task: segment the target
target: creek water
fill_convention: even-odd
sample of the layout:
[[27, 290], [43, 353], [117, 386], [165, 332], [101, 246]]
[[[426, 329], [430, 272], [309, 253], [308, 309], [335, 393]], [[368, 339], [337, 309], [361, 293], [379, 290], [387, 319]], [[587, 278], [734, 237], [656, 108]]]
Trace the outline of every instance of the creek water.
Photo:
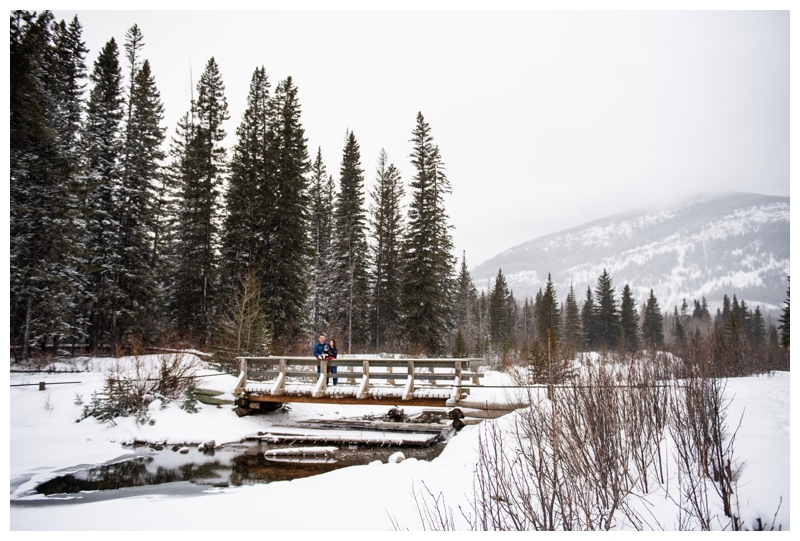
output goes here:
[[[305, 445], [272, 444], [256, 441], [228, 445], [212, 450], [202, 450], [197, 447], [189, 447], [189, 453], [181, 453], [168, 448], [157, 450], [147, 447], [141, 447], [107, 464], [78, 467], [62, 471], [60, 475], [38, 485], [34, 491], [48, 497], [44, 499], [27, 500], [30, 505], [44, 504], [48, 501], [77, 504], [76, 497], [83, 502], [131, 496], [131, 488], [138, 487], [136, 494], [200, 492], [211, 487], [227, 487], [296, 479], [316, 475], [344, 467], [368, 463], [378, 460], [386, 462], [391, 455], [399, 451], [407, 458], [430, 461], [443, 451], [446, 442], [434, 443], [426, 447], [395, 446], [385, 447], [357, 444], [339, 444], [336, 451], [326, 456], [283, 457], [269, 460], [264, 452], [276, 448], [309, 447]], [[25, 502], [12, 500], [12, 504]]]

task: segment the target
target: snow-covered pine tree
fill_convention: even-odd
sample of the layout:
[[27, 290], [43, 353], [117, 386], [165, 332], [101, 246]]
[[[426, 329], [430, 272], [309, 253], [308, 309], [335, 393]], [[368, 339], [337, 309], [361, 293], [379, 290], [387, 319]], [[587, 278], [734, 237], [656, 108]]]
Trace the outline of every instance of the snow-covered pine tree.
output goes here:
[[312, 327], [312, 335], [316, 336], [329, 330], [329, 326], [332, 308], [330, 295], [331, 271], [333, 263], [330, 250], [332, 239], [332, 212], [335, 195], [333, 177], [329, 175], [322, 159], [321, 148], [318, 148], [318, 152], [311, 169], [310, 195], [311, 205], [311, 247], [313, 251], [309, 301], [309, 310]]
[[[787, 285], [787, 290], [785, 304], [780, 319], [779, 317], [780, 345], [786, 349], [790, 349], [790, 287]], [[787, 275], [787, 281], [789, 281], [789, 277]]]
[[124, 271], [121, 251], [119, 214], [121, 190], [123, 146], [122, 131], [124, 115], [124, 98], [122, 94], [122, 75], [117, 44], [112, 38], [99, 53], [90, 78], [93, 84], [89, 97], [82, 141], [86, 169], [87, 207], [87, 243], [90, 292], [86, 308], [89, 325], [88, 334], [90, 347], [114, 343], [121, 337], [120, 310], [127, 304], [124, 292], [120, 289], [119, 278]]
[[347, 353], [353, 353], [353, 346], [362, 347], [368, 344], [369, 322], [368, 247], [366, 237], [366, 220], [363, 171], [360, 160], [360, 148], [351, 130], [346, 137], [340, 172], [340, 182], [334, 207], [333, 237], [331, 253], [333, 260], [331, 291], [335, 312], [333, 318], [335, 322], [334, 327], [343, 330], [346, 337], [342, 339], [342, 344], [347, 344]]
[[597, 317], [596, 315], [597, 307], [595, 303], [591, 287], [587, 287], [586, 297], [581, 310], [581, 321], [583, 330], [584, 344], [589, 351], [593, 350], [598, 347], [599, 343], [597, 331]]
[[369, 223], [373, 239], [370, 276], [371, 289], [370, 328], [376, 351], [382, 347], [391, 348], [395, 346], [400, 322], [400, 309], [398, 301], [401, 295], [403, 275], [402, 247], [404, 226], [401, 210], [401, 202], [405, 194], [399, 170], [392, 164], [388, 163], [388, 154], [381, 148], [376, 169], [376, 177], [370, 196], [374, 202], [370, 207]]
[[649, 348], [662, 347], [664, 342], [663, 321], [663, 316], [659, 307], [658, 302], [651, 288], [649, 297], [647, 301], [642, 324], [642, 339], [645, 346]]
[[270, 84], [263, 66], [254, 71], [251, 80], [246, 109], [236, 132], [237, 141], [232, 150], [225, 200], [225, 210], [221, 238], [221, 293], [224, 298], [233, 295], [243, 276], [250, 272], [254, 272], [253, 280], [257, 283], [263, 273], [262, 268], [270, 240], [270, 228], [273, 220], [275, 195], [270, 164], [269, 95]]
[[456, 324], [464, 339], [466, 352], [474, 351], [479, 337], [479, 309], [478, 304], [479, 300], [476, 288], [471, 275], [468, 269], [464, 251], [462, 254], [462, 260], [457, 280], [457, 296], [455, 304]]
[[511, 294], [508, 288], [506, 280], [502, 272], [500, 268], [488, 299], [489, 331], [493, 354], [504, 354], [510, 349], [513, 323], [513, 316], [511, 310]]
[[564, 334], [566, 344], [574, 348], [583, 346], [583, 340], [581, 324], [580, 311], [576, 299], [573, 288], [571, 283], [569, 293], [566, 300], [565, 309]]
[[444, 168], [438, 146], [434, 144], [430, 127], [420, 112], [417, 117], [411, 140], [414, 146], [411, 156], [415, 172], [411, 183], [412, 191], [408, 214], [406, 243], [404, 248], [405, 276], [401, 299], [404, 322], [403, 326], [405, 342], [413, 347], [418, 347], [430, 355], [442, 354], [446, 337], [452, 325], [452, 302], [455, 285], [453, 276], [455, 260], [451, 252], [453, 245], [443, 197], [453, 191], [444, 173]]
[[767, 334], [765, 320], [759, 304], [757, 305], [753, 314], [750, 333], [750, 341], [753, 346], [758, 347], [764, 346], [766, 342]]
[[609, 348], [616, 348], [619, 341], [620, 328], [619, 313], [617, 301], [614, 295], [615, 291], [612, 285], [612, 279], [605, 268], [598, 279], [597, 286], [595, 291], [597, 298], [596, 320], [598, 333], [597, 337], [600, 345], [604, 345]]
[[548, 346], [550, 352], [555, 351], [558, 346], [560, 334], [560, 313], [555, 289], [549, 273], [548, 274], [548, 280], [540, 298], [537, 296], [535, 312], [537, 331], [537, 338], [540, 342], [541, 346], [547, 351]]
[[84, 295], [85, 283], [81, 271], [83, 224], [78, 193], [79, 154], [75, 146], [83, 104], [86, 50], [81, 40], [81, 29], [76, 17], [68, 27], [64, 22], [54, 23], [52, 13], [44, 11], [38, 15], [25, 11], [14, 11], [10, 17], [10, 122], [9, 126], [10, 168], [10, 294], [12, 344], [22, 346], [17, 352], [27, 357], [31, 343], [43, 344], [52, 336], [54, 347], [62, 336], [75, 335], [79, 300]]
[[267, 322], [275, 342], [273, 346], [277, 349], [292, 347], [297, 340], [306, 336], [306, 315], [305, 311], [311, 267], [310, 224], [310, 200], [307, 175], [310, 168], [305, 132], [301, 122], [301, 108], [298, 97], [298, 89], [289, 77], [277, 84], [273, 98], [270, 102], [270, 178], [272, 182], [271, 193], [275, 194], [271, 202], [274, 209], [273, 218], [269, 228], [269, 242], [265, 251], [263, 273], [260, 278]]
[[632, 292], [628, 284], [623, 287], [620, 311], [620, 348], [624, 351], [630, 351], [639, 349], [639, 317], [635, 302], [633, 298]]
[[198, 98], [193, 104], [188, 129], [189, 137], [179, 157], [179, 203], [174, 235], [175, 278], [171, 291], [171, 305], [175, 323], [180, 333], [190, 333], [204, 341], [209, 338], [210, 325], [213, 317], [218, 268], [216, 253], [218, 246], [219, 194], [225, 167], [226, 151], [221, 145], [226, 133], [221, 124], [229, 118], [227, 101], [224, 95], [224, 87], [217, 63], [213, 57], [208, 62], [197, 86]]
[[156, 195], [161, 179], [161, 164], [165, 157], [162, 146], [166, 130], [160, 126], [164, 116], [164, 110], [148, 60], [141, 61], [140, 51], [143, 44], [141, 31], [134, 25], [127, 33], [125, 46], [131, 79], [129, 89], [127, 119], [125, 132], [123, 170], [117, 211], [120, 228], [120, 254], [122, 271], [118, 280], [125, 304], [120, 309], [120, 332], [143, 333], [152, 337], [156, 334], [159, 321], [157, 309], [160, 305], [157, 271], [153, 257], [152, 242], [157, 228]]

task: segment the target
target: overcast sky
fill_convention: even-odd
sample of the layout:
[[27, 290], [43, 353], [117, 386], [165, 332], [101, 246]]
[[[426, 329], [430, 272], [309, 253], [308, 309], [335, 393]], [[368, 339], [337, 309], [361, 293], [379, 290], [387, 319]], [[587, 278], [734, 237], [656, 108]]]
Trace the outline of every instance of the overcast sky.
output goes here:
[[[217, 60], [224, 80], [231, 118], [226, 124], [229, 148], [244, 110], [253, 69], [264, 65], [273, 85], [291, 75], [298, 87], [310, 157], [321, 147], [324, 163], [337, 180], [346, 130], [352, 129], [361, 147], [367, 190], [372, 186], [378, 153], [383, 147], [409, 184], [412, 174], [409, 141], [418, 110], [423, 113], [439, 146], [454, 191], [447, 201], [456, 252], [465, 250], [470, 267], [527, 240], [614, 213], [660, 203], [701, 191], [740, 191], [789, 196], [789, 13], [785, 11], [562, 12], [520, 11], [423, 12], [263, 11], [259, 12], [79, 11], [91, 67], [101, 46], [113, 36], [122, 45], [126, 30], [136, 22], [145, 36], [144, 58], [149, 59], [166, 109], [165, 125], [171, 138], [177, 119], [189, 109], [191, 70], [195, 84], [211, 56]], [[55, 10], [57, 18], [71, 19], [76, 12]]]

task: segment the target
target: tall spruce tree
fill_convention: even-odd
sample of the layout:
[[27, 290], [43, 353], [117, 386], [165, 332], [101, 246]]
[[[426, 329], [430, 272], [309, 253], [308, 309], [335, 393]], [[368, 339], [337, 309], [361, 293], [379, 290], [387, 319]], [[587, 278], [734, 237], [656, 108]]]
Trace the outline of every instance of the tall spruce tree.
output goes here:
[[663, 316], [659, 307], [658, 302], [651, 288], [649, 297], [647, 301], [642, 324], [642, 339], [646, 347], [662, 347], [664, 342], [663, 323]]
[[100, 51], [90, 78], [93, 84], [89, 97], [86, 119], [82, 140], [86, 165], [88, 239], [87, 244], [89, 262], [90, 292], [87, 309], [89, 324], [89, 345], [93, 346], [106, 341], [116, 342], [122, 335], [120, 316], [124, 319], [124, 307], [128, 305], [125, 293], [120, 287], [120, 277], [124, 272], [121, 250], [119, 215], [122, 176], [124, 100], [122, 93], [122, 75], [117, 44], [112, 38]]
[[759, 347], [765, 345], [767, 336], [766, 324], [761, 310], [758, 304], [753, 314], [749, 338], [752, 345]]
[[61, 336], [74, 335], [77, 327], [81, 327], [78, 304], [87, 287], [83, 275], [83, 222], [79, 188], [79, 151], [77, 139], [83, 105], [86, 48], [81, 40], [81, 28], [76, 17], [68, 27], [63, 21], [55, 24], [53, 14], [46, 10], [38, 15], [25, 11], [14, 11], [10, 17], [9, 148], [10, 182], [10, 277], [11, 343], [22, 347], [14, 351], [27, 358], [31, 343], [43, 343], [52, 335], [54, 347]]
[[156, 208], [154, 204], [161, 175], [161, 164], [165, 157], [162, 146], [166, 130], [160, 126], [164, 116], [164, 110], [148, 60], [139, 63], [133, 52], [134, 45], [129, 41], [126, 45], [129, 63], [139, 66], [133, 73], [124, 145], [125, 150], [123, 171], [117, 211], [120, 228], [120, 256], [122, 272], [119, 277], [119, 286], [125, 303], [120, 310], [120, 322], [121, 332], [129, 332], [154, 334], [157, 317], [156, 309], [159, 305], [157, 270], [152, 251], [152, 239], [157, 228]]
[[261, 279], [265, 248], [268, 243], [275, 196], [269, 169], [270, 157], [269, 116], [270, 84], [263, 66], [255, 69], [251, 79], [246, 109], [236, 132], [237, 142], [232, 149], [225, 201], [225, 213], [222, 231], [222, 291], [227, 298], [248, 272], [253, 272], [252, 283], [257, 283]]
[[465, 352], [473, 351], [477, 341], [479, 328], [478, 313], [478, 294], [471, 275], [468, 269], [466, 261], [465, 252], [462, 252], [462, 260], [457, 280], [457, 298], [455, 303], [456, 323], [457, 327], [460, 331], [465, 342]]
[[334, 209], [334, 221], [332, 250], [333, 268], [332, 290], [336, 308], [336, 317], [337, 327], [343, 330], [346, 337], [341, 343], [347, 345], [347, 353], [353, 353], [353, 345], [360, 348], [368, 345], [369, 325], [368, 247], [366, 237], [366, 219], [363, 170], [361, 167], [360, 148], [352, 131], [347, 134], [340, 171], [340, 182]]
[[[787, 286], [785, 305], [783, 309], [781, 317], [779, 319], [780, 341], [780, 345], [786, 349], [790, 349], [790, 287]], [[789, 277], [787, 275], [787, 281], [789, 281]]]
[[621, 302], [620, 315], [620, 347], [627, 351], [635, 350], [639, 348], [639, 317], [630, 287], [627, 283], [623, 289]]
[[214, 316], [215, 296], [218, 279], [218, 263], [216, 253], [218, 246], [219, 195], [226, 164], [226, 150], [221, 145], [226, 133], [222, 125], [229, 117], [223, 82], [217, 64], [213, 57], [208, 62], [197, 86], [197, 99], [192, 105], [188, 129], [191, 135], [180, 157], [180, 198], [175, 236], [175, 281], [171, 303], [176, 325], [181, 332], [194, 334], [203, 341], [209, 339], [210, 325]]
[[584, 343], [585, 347], [589, 350], [595, 349], [599, 344], [597, 330], [596, 313], [597, 309], [592, 292], [591, 287], [587, 287], [586, 297], [583, 304], [581, 312], [581, 320], [583, 329]]
[[511, 310], [512, 297], [501, 269], [499, 269], [498, 273], [488, 299], [489, 333], [493, 352], [496, 354], [504, 354], [510, 349], [513, 323], [513, 316]]
[[271, 146], [270, 163], [274, 194], [272, 201], [274, 212], [270, 228], [270, 241], [264, 259], [264, 267], [261, 283], [267, 319], [276, 347], [291, 348], [305, 335], [306, 315], [305, 311], [309, 284], [309, 270], [311, 266], [310, 225], [310, 203], [307, 174], [311, 168], [305, 133], [301, 120], [302, 111], [298, 95], [298, 89], [290, 76], [277, 84], [271, 104], [270, 119]]
[[399, 170], [392, 164], [388, 164], [388, 154], [382, 149], [379, 155], [374, 186], [370, 194], [375, 203], [371, 205], [369, 223], [371, 227], [373, 240], [370, 277], [372, 293], [371, 297], [370, 324], [376, 350], [383, 346], [395, 346], [400, 319], [399, 300], [402, 287], [402, 247], [404, 228], [401, 203], [405, 194]]
[[583, 344], [582, 336], [581, 317], [572, 285], [570, 285], [570, 291], [567, 297], [565, 307], [564, 335], [566, 343], [571, 347], [576, 347]]
[[313, 269], [310, 286], [310, 295], [309, 299], [313, 336], [317, 336], [321, 333], [327, 331], [330, 319], [332, 306], [330, 294], [331, 290], [331, 271], [333, 263], [329, 255], [332, 238], [332, 214], [331, 210], [335, 194], [333, 177], [328, 174], [322, 159], [321, 148], [318, 148], [318, 152], [311, 169], [310, 197], [311, 201], [311, 247], [313, 251], [312, 264]]
[[619, 342], [620, 324], [620, 318], [611, 278], [606, 268], [598, 279], [597, 286], [595, 291], [597, 298], [596, 320], [599, 344], [611, 348], [616, 348]]
[[406, 343], [420, 348], [432, 355], [441, 353], [452, 324], [452, 299], [455, 286], [453, 276], [455, 260], [451, 253], [453, 245], [443, 197], [453, 191], [444, 173], [444, 168], [438, 146], [434, 145], [431, 129], [422, 114], [418, 112], [415, 128], [412, 133], [413, 150], [411, 156], [415, 172], [411, 183], [412, 191], [408, 214], [408, 232], [404, 248], [405, 276], [400, 303], [404, 314], [404, 330]]
[[555, 289], [552, 282], [550, 274], [548, 272], [548, 280], [546, 284], [544, 292], [537, 299], [536, 307], [537, 337], [541, 345], [545, 350], [554, 351], [558, 346], [560, 331], [560, 313], [557, 301]]

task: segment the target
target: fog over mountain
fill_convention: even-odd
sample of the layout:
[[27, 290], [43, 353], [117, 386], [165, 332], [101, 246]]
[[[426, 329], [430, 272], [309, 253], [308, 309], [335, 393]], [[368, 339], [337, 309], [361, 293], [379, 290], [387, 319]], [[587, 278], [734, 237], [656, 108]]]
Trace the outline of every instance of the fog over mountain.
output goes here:
[[572, 228], [537, 238], [510, 249], [481, 264], [471, 272], [478, 289], [487, 289], [501, 268], [516, 298], [533, 297], [551, 273], [560, 303], [565, 301], [571, 283], [580, 305], [585, 298], [587, 286], [595, 288], [597, 279], [605, 267], [611, 275], [618, 297], [626, 283], [630, 285], [638, 304], [642, 305], [652, 288], [663, 310], [670, 310], [685, 297], [691, 308], [692, 300], [705, 296], [712, 311], [721, 303], [723, 294], [735, 295], [753, 308], [760, 304], [765, 311], [779, 309], [784, 302], [790, 271], [790, 198], [746, 193], [703, 193], [665, 209], [641, 209], [600, 219]]

